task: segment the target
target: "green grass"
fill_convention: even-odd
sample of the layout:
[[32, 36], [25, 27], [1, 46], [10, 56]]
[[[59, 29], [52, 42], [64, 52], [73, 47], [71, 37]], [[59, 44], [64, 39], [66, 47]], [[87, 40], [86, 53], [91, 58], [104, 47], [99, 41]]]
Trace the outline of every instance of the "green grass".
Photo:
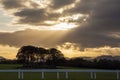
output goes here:
[[[90, 73], [69, 73], [69, 79], [67, 80], [93, 80], [91, 79], [90, 78]], [[116, 74], [114, 73], [97, 73], [97, 75], [96, 80], [116, 80]], [[0, 80], [19, 80], [18, 77], [17, 73], [0, 73]], [[35, 73], [24, 73], [24, 79], [22, 80], [42, 80], [41, 75], [42, 74], [37, 72]], [[56, 73], [51, 73], [53, 72], [49, 73], [45, 73], [45, 79], [43, 80], [57, 80]], [[60, 73], [60, 77], [59, 80], [66, 80], [65, 75], [65, 73]]]
[[[24, 73], [24, 79], [18, 79], [18, 73], [10, 73], [12, 72], [8, 73], [4, 72], [5, 73], [1, 72], [0, 73], [0, 80], [42, 80], [42, 77], [40, 72], [38, 73], [39, 72], [29, 73]], [[69, 75], [69, 79], [67, 79], [68, 80], [94, 80], [90, 78], [90, 73], [81, 72], [77, 73], [78, 72], [74, 73], [70, 72]], [[96, 80], [117, 80], [116, 77], [116, 73], [106, 73], [108, 72], [104, 73], [102, 72], [100, 73], [96, 73], [97, 77], [96, 76]], [[8, 69], [16, 69], [16, 67], [19, 67], [23, 65], [17, 64], [0, 64], [0, 69], [4, 70], [5, 68], [5, 70]], [[57, 74], [53, 72], [47, 73], [46, 71], [45, 75], [45, 79], [43, 80], [57, 80], [56, 74], [57, 76]], [[66, 80], [66, 79], [65, 77], [65, 73], [61, 72], [59, 76], [60, 76], [59, 80]], [[82, 69], [83, 71], [83, 68], [79, 68], [69, 67], [64, 67], [58, 66], [58, 68], [65, 69]]]

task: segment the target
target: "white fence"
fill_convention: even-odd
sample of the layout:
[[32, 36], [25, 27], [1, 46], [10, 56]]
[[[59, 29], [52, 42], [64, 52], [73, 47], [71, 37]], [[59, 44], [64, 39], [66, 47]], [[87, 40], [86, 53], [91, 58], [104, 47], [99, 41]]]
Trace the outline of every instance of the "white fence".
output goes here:
[[36, 69], [32, 70], [34, 69], [29, 70], [25, 70], [21, 69], [23, 70], [19, 69], [20, 70], [0, 70], [0, 72], [17, 72], [18, 74], [18, 79], [24, 79], [24, 72], [38, 72], [42, 73], [42, 79], [46, 78], [45, 77], [45, 72], [56, 72], [57, 75], [56, 76], [58, 80], [60, 78], [59, 74], [60, 72], [64, 72], [65, 74], [66, 79], [70, 78], [69, 77], [68, 73], [71, 72], [86, 72], [90, 73], [90, 78], [92, 79], [96, 79], [96, 75], [97, 77], [96, 73], [101, 72], [111, 72], [116, 74], [116, 79], [118, 80], [119, 78], [119, 74], [120, 70], [94, 70], [96, 69], [92, 70], [91, 69], [89, 70], [79, 70], [65, 69]]

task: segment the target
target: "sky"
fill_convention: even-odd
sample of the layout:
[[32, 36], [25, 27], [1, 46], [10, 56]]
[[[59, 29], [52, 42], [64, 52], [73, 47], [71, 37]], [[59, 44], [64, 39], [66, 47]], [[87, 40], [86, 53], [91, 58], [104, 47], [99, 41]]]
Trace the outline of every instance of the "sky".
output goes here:
[[104, 55], [120, 56], [120, 9], [120, 4], [119, 6], [120, 0], [0, 0], [0, 56], [11, 59], [14, 59], [16, 54], [17, 54], [18, 49], [23, 46], [28, 45], [38, 46], [48, 48], [54, 47], [62, 51], [66, 57], [80, 57], [78, 56], [85, 57], [94, 57]]

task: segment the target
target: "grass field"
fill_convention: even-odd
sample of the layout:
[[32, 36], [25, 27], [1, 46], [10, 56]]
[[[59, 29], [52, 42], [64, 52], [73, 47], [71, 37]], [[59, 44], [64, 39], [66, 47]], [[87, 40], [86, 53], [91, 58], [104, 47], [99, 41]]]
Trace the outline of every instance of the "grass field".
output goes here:
[[[69, 73], [69, 77], [68, 80], [91, 80], [90, 77], [90, 73]], [[116, 74], [114, 73], [97, 73], [97, 75], [96, 80], [116, 80]], [[18, 77], [17, 73], [0, 73], [0, 80], [19, 80]], [[22, 80], [42, 80], [41, 75], [41, 73], [24, 73], [24, 79]], [[45, 73], [45, 79], [43, 80], [57, 80], [56, 73]], [[59, 80], [66, 80], [65, 75], [65, 73], [60, 73], [60, 77]]]
[[[36, 72], [32, 73], [24, 73], [24, 79], [18, 79], [18, 73], [7, 73], [5, 72], [3, 73], [4, 72], [0, 73], [0, 80], [42, 80], [42, 78], [41, 73]], [[82, 73], [84, 72], [74, 73], [71, 72], [67, 75], [69, 75], [69, 78], [67, 80], [92, 80], [90, 77], [90, 73], [84, 73], [86, 72]], [[100, 72], [102, 73], [96, 73], [96, 76], [97, 74], [96, 80], [117, 80], [116, 77], [116, 73], [106, 73], [108, 72], [104, 73]], [[45, 75], [45, 79], [43, 80], [57, 80], [57, 79], [56, 75], [58, 74], [54, 73], [50, 72], [52, 73], [47, 73], [46, 71]], [[22, 66], [18, 64], [16, 65], [10, 65], [0, 64], [0, 69], [13, 69], [17, 66]], [[65, 74], [66, 73], [60, 73], [60, 77], [59, 80], [66, 80]], [[73, 67], [72, 69], [74, 69]]]
[[4, 70], [9, 69], [16, 69], [17, 67], [21, 67], [23, 65], [19, 64], [0, 64], [0, 69], [3, 69], [1, 70], [6, 69]]

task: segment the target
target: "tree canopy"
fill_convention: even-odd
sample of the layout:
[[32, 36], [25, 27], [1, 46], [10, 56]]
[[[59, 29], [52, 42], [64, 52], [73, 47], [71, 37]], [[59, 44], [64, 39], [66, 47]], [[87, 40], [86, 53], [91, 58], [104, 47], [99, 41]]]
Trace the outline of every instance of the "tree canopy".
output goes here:
[[22, 46], [18, 51], [17, 56], [16, 54], [17, 60], [18, 60], [25, 63], [29, 63], [34, 62], [32, 63], [38, 62], [40, 62], [53, 61], [51, 62], [55, 64], [57, 60], [58, 60], [64, 57], [62, 53], [60, 52], [62, 51], [60, 51], [55, 48], [46, 49], [41, 47], [37, 47], [29, 45], [27, 46]]

